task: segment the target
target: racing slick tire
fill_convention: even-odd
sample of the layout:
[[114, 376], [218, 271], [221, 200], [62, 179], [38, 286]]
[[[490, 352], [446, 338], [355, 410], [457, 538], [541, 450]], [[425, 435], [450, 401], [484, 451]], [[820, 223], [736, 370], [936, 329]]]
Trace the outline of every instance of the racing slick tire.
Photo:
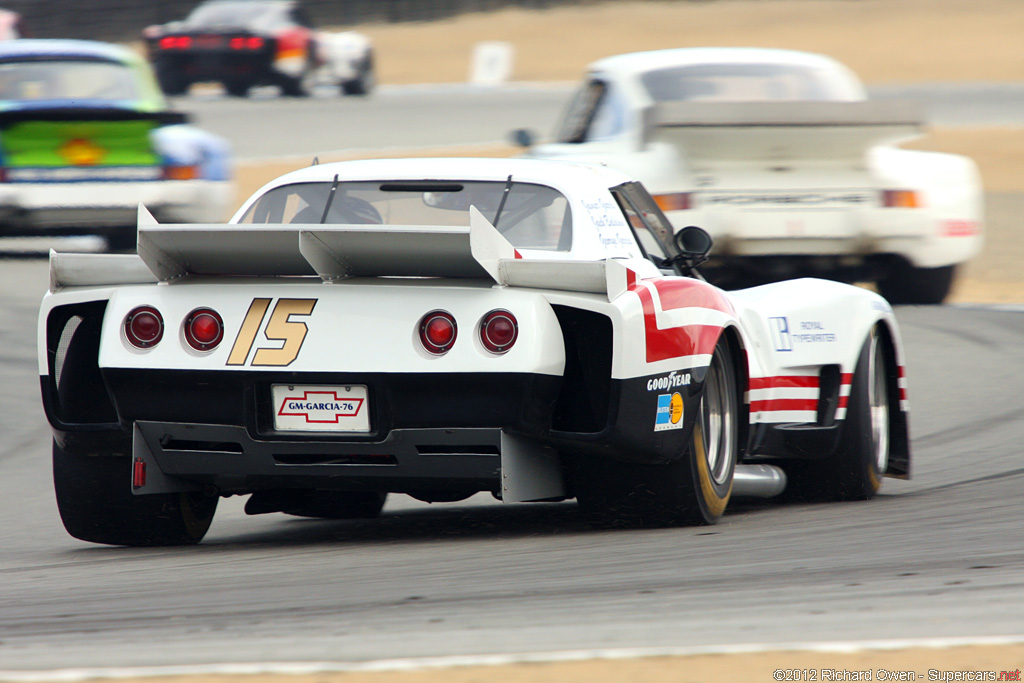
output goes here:
[[890, 378], [893, 372], [885, 338], [876, 325], [870, 333], [861, 351], [852, 382], [845, 421], [842, 425], [836, 452], [828, 460], [796, 463], [786, 470], [788, 478], [787, 497], [803, 500], [823, 500], [834, 501], [871, 499], [878, 491], [888, 463], [890, 448], [890, 425], [895, 407], [895, 397]]
[[168, 96], [178, 96], [183, 95], [188, 91], [189, 85], [188, 81], [177, 74], [168, 72], [166, 69], [157, 69], [156, 72], [158, 82], [163, 93]]
[[941, 304], [947, 297], [951, 289], [956, 269], [954, 265], [932, 268], [919, 268], [901, 260], [891, 267], [888, 273], [877, 282], [878, 291], [891, 304]]
[[70, 535], [81, 540], [101, 544], [131, 546], [167, 546], [196, 544], [202, 539], [210, 527], [219, 498], [195, 493], [177, 493], [134, 495], [131, 490], [132, 458], [126, 453], [95, 453], [81, 445], [61, 447], [55, 440], [53, 446], [53, 477], [58, 508], [63, 524]]
[[228, 95], [232, 97], [244, 98], [248, 96], [249, 91], [252, 85], [250, 82], [242, 80], [231, 80], [223, 82], [223, 86]]
[[295, 516], [326, 519], [367, 519], [379, 517], [388, 494], [382, 492], [368, 491], [338, 491], [316, 490], [310, 492], [303, 502], [296, 507], [283, 511], [287, 514]]
[[604, 460], [581, 463], [574, 478], [576, 496], [584, 514], [599, 526], [633, 526], [650, 527], [715, 524], [723, 515], [731, 495], [733, 478], [739, 450], [739, 397], [733, 358], [727, 341], [723, 338], [718, 342], [711, 360], [691, 437], [681, 458], [668, 464], [636, 464]]
[[376, 82], [375, 69], [372, 53], [367, 55], [360, 68], [358, 76], [355, 78], [341, 82], [341, 88], [342, 94], [347, 95], [366, 96], [374, 89]]

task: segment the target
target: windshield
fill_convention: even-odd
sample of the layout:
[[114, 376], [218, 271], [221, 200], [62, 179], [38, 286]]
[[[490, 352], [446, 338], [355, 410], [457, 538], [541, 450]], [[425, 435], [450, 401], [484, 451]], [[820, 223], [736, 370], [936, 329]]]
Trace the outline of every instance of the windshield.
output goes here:
[[182, 28], [195, 30], [208, 29], [241, 28], [245, 27], [254, 30], [288, 23], [288, 16], [284, 6], [264, 3], [241, 1], [243, 2], [216, 2], [200, 5], [184, 20]]
[[652, 99], [659, 102], [674, 101], [758, 101], [803, 100], [845, 101], [858, 98], [854, 92], [837, 79], [834, 71], [818, 67], [783, 64], [707, 64], [671, 68], [648, 72], [640, 78]]
[[568, 201], [561, 193], [547, 186], [515, 182], [451, 181], [374, 181], [370, 182], [340, 182], [333, 188], [330, 182], [292, 184], [272, 189], [255, 201], [241, 218], [240, 223], [296, 223], [375, 224], [431, 226], [469, 226], [469, 206], [475, 206], [516, 248], [567, 251], [571, 248], [572, 222]]
[[0, 62], [0, 100], [13, 101], [58, 100], [89, 100], [128, 101], [141, 99], [141, 95], [130, 69], [120, 63], [90, 60], [44, 60]]

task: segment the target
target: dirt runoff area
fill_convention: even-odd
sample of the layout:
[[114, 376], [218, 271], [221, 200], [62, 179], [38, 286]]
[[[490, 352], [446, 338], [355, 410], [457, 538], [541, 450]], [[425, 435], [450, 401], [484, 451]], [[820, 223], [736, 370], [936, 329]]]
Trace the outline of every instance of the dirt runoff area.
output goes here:
[[[472, 47], [480, 40], [508, 41], [515, 47], [514, 81], [575, 81], [590, 61], [615, 53], [669, 47], [708, 45], [745, 45], [802, 49], [830, 54], [849, 65], [869, 83], [1024, 80], [1024, 3], [1020, 0], [719, 0], [700, 2], [658, 2], [649, 0], [534, 10], [506, 10], [431, 23], [358, 27], [375, 41], [382, 84], [434, 83], [466, 81]], [[804, 651], [524, 664], [502, 667], [466, 667], [408, 672], [326, 673], [310, 676], [218, 676], [220, 683], [268, 681], [294, 683], [457, 683], [496, 680], [511, 682], [586, 681], [596, 683], [642, 681], [651, 683], [738, 680], [753, 682], [779, 680], [776, 669], [802, 671], [806, 680], [880, 680], [884, 674], [910, 673], [901, 680], [973, 680], [955, 672], [1014, 672], [1024, 666], [1024, 643], [1015, 645], [869, 650], [857, 653], [827, 653]], [[951, 300], [955, 302], [1024, 303], [1024, 240], [1021, 235], [1024, 212], [1024, 128], [935, 130], [909, 147], [970, 155], [979, 164], [986, 188], [987, 242], [984, 252], [964, 268]], [[283, 163], [239, 168], [240, 192], [245, 197], [265, 181], [297, 166]], [[442, 152], [467, 156], [508, 156], [515, 151], [503, 145]], [[872, 678], [837, 678], [845, 673], [869, 672]]]

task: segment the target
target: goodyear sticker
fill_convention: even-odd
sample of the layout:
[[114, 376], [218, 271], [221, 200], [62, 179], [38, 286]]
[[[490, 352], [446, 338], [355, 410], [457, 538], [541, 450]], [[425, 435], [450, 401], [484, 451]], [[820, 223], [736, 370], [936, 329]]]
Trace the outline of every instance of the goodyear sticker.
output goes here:
[[681, 395], [677, 392], [672, 394], [662, 394], [658, 395], [656, 418], [654, 431], [662, 431], [674, 429], [681, 429], [683, 425], [683, 400]]

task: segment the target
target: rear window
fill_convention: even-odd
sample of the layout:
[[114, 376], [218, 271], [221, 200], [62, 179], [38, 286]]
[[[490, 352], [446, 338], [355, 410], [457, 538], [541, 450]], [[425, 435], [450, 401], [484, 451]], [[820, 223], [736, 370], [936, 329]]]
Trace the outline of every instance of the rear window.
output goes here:
[[787, 101], [792, 100], [845, 101], [860, 99], [857, 88], [839, 78], [834, 70], [800, 65], [762, 64], [707, 64], [670, 68], [648, 72], [640, 78], [652, 99], [659, 102], [676, 101]]
[[571, 249], [572, 221], [568, 201], [560, 192], [547, 186], [513, 182], [453, 181], [375, 181], [371, 182], [340, 182], [333, 188], [331, 182], [301, 183], [277, 187], [257, 199], [240, 219], [239, 223], [373, 224], [431, 226], [469, 226], [469, 206], [475, 206], [516, 248], [562, 251]]
[[33, 60], [0, 62], [0, 100], [13, 101], [56, 100], [82, 100], [131, 101], [140, 99], [142, 95], [130, 69], [121, 63], [93, 60]]
[[256, 27], [262, 25], [272, 25], [285, 23], [287, 19], [286, 14], [282, 7], [277, 5], [245, 2], [213, 2], [200, 5], [193, 10], [183, 22], [188, 29], [215, 29], [229, 27]]

